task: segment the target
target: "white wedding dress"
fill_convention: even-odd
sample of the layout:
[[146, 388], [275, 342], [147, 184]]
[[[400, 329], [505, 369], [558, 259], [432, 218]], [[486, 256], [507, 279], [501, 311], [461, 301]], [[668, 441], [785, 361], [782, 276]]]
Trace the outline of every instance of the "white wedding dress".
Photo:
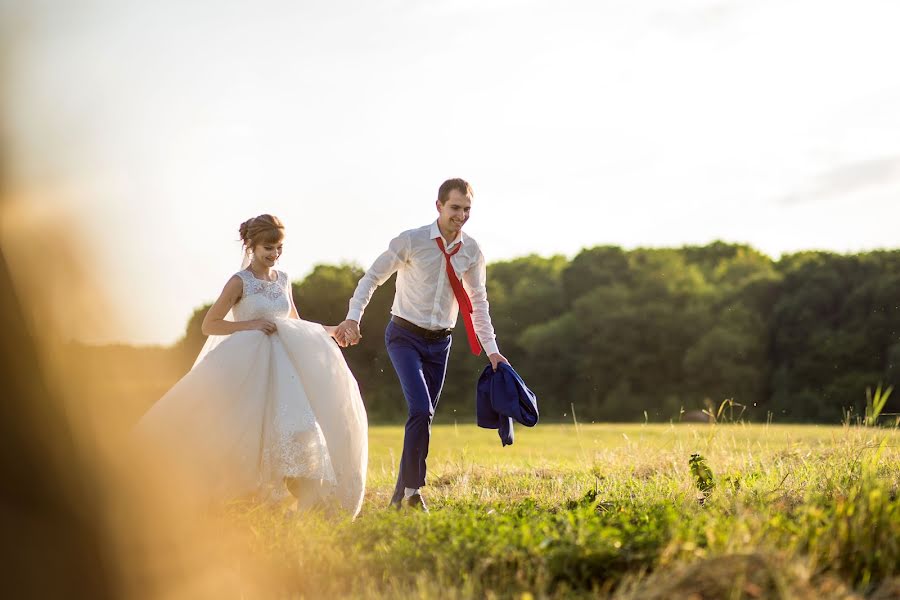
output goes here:
[[349, 369], [338, 346], [319, 324], [290, 318], [290, 283], [286, 274], [278, 270], [274, 283], [257, 279], [247, 269], [236, 274], [243, 280], [243, 295], [232, 311], [235, 320], [272, 319], [278, 331], [270, 335], [260, 331], [241, 331], [209, 342], [191, 370], [144, 415], [137, 426], [138, 435], [157, 446], [212, 499], [228, 499], [251, 496], [274, 502], [288, 495], [285, 478], [294, 478], [329, 506], [339, 506], [354, 516], [360, 511], [364, 493], [367, 463], [367, 417], [356, 380]]

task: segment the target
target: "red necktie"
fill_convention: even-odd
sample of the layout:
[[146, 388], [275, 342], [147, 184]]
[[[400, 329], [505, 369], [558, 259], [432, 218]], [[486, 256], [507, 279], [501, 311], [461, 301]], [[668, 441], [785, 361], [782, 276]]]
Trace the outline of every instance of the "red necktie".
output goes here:
[[473, 307], [460, 279], [456, 275], [451, 263], [451, 256], [458, 252], [462, 245], [461, 243], [457, 244], [455, 248], [448, 253], [445, 248], [443, 241], [441, 237], [437, 237], [436, 241], [446, 260], [446, 270], [455, 296], [459, 305], [460, 312], [462, 314], [470, 348], [472, 353], [477, 356], [481, 354], [481, 345], [475, 332], [472, 317]]

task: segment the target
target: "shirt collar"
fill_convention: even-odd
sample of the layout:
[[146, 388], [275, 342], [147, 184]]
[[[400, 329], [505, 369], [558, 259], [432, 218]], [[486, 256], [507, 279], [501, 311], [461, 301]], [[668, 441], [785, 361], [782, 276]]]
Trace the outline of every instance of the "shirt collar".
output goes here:
[[[443, 238], [439, 228], [436, 219], [432, 224], [430, 230], [431, 239]], [[456, 239], [448, 244], [446, 247], [447, 251], [458, 243], [462, 243], [465, 241], [466, 235], [462, 230], [460, 232]], [[446, 245], [447, 240], [444, 240]]]

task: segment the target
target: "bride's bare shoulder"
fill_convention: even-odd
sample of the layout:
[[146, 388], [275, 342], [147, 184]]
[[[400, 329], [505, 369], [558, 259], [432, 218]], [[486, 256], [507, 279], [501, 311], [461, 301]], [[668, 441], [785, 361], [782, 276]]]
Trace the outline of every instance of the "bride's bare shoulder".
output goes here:
[[223, 289], [223, 294], [238, 295], [242, 295], [244, 284], [243, 276], [239, 273], [234, 273], [227, 281]]

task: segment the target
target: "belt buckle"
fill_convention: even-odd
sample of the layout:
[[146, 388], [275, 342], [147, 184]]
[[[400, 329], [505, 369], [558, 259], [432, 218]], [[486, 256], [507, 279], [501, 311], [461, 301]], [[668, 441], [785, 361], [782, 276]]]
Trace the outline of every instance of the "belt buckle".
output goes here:
[[436, 340], [441, 339], [449, 335], [447, 328], [442, 330], [427, 330], [429, 339]]

